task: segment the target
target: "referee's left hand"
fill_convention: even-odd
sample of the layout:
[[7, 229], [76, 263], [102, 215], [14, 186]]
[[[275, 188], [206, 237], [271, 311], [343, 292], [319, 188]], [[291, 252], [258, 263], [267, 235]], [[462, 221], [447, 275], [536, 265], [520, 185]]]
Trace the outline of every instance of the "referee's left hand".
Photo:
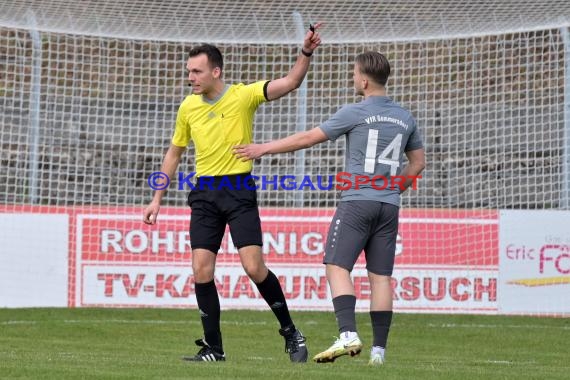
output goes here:
[[239, 159], [244, 162], [251, 160], [257, 159], [261, 157], [266, 153], [264, 144], [246, 144], [244, 145], [238, 145], [233, 147], [232, 153]]
[[308, 52], [311, 53], [321, 44], [321, 39], [320, 34], [318, 30], [323, 24], [324, 23], [319, 22], [313, 25], [314, 31], [308, 31], [305, 36], [303, 44], [303, 49]]

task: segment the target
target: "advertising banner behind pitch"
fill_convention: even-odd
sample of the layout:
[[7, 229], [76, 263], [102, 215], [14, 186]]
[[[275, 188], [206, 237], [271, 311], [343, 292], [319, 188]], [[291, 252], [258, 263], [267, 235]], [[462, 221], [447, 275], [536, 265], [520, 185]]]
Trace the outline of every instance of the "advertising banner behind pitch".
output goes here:
[[[74, 231], [76, 251], [70, 261], [73, 285], [70, 289], [70, 305], [81, 307], [196, 307], [191, 261], [191, 248], [188, 229], [190, 213], [186, 208], [164, 208], [155, 226], [143, 225], [140, 213], [134, 214], [127, 210], [105, 211], [92, 208], [76, 214]], [[496, 313], [497, 275], [497, 213], [492, 211], [401, 210], [395, 273], [393, 277], [393, 297], [396, 310], [415, 312], [477, 313]], [[279, 278], [291, 309], [304, 310], [332, 310], [332, 303], [322, 262], [327, 232], [334, 210], [262, 209], [261, 214], [263, 233], [263, 251], [266, 262]], [[216, 280], [223, 308], [267, 308], [255, 286], [244, 273], [237, 251], [227, 230], [217, 257]], [[363, 254], [352, 273], [358, 300], [357, 309], [365, 312], [369, 307], [370, 288]]]
[[499, 260], [499, 281], [498, 297], [499, 309], [500, 313], [547, 314], [570, 314], [570, 211], [538, 210], [531, 211], [521, 210], [500, 211], [500, 224], [499, 239], [500, 243]]

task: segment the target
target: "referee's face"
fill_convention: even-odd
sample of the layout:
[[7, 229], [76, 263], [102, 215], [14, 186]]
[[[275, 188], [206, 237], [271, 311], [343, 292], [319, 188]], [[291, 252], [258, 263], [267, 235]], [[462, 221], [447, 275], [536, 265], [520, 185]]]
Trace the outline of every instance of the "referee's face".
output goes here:
[[214, 89], [215, 82], [220, 76], [220, 70], [218, 67], [212, 68], [209, 63], [207, 56], [204, 54], [200, 54], [194, 57], [190, 57], [187, 62], [188, 79], [189, 83], [192, 87], [192, 94], [207, 95]]

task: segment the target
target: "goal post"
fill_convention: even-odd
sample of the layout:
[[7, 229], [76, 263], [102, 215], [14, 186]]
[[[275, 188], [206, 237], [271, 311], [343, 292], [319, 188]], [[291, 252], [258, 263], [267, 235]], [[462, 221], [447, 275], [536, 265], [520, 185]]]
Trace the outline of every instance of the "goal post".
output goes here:
[[[30, 241], [37, 228], [48, 253], [56, 251], [66, 267], [67, 281], [49, 277], [49, 267], [41, 254], [28, 274], [30, 283], [40, 272], [55, 289], [66, 288], [65, 306], [192, 306], [187, 197], [188, 188], [179, 189], [178, 177], [173, 180], [156, 227], [143, 226], [141, 212], [153, 196], [147, 178], [158, 170], [171, 139], [178, 106], [189, 92], [185, 70], [187, 49], [204, 41], [216, 44], [225, 56], [224, 79], [228, 83], [275, 79], [288, 73], [300, 51], [304, 30], [310, 22], [323, 21], [322, 43], [311, 59], [311, 67], [301, 88], [281, 99], [261, 105], [254, 120], [254, 141], [265, 142], [320, 125], [342, 106], [359, 100], [352, 87], [354, 56], [366, 50], [384, 51], [393, 67], [387, 94], [414, 114], [426, 146], [427, 166], [416, 188], [403, 195], [394, 285], [396, 308], [402, 311], [503, 313], [498, 302], [501, 210], [570, 210], [570, 4], [562, 1], [483, 1], [475, 3], [450, 1], [318, 2], [319, 7], [300, 0], [281, 2], [249, 1], [187, 2], [26, 0], [0, 3], [0, 66], [0, 146], [0, 246], [7, 247], [0, 256], [0, 278], [8, 279], [17, 252], [42, 250]], [[330, 309], [321, 260], [329, 222], [340, 197], [337, 190], [319, 188], [344, 169], [345, 140], [341, 139], [295, 153], [263, 157], [254, 164], [254, 175], [277, 179], [276, 185], [257, 191], [264, 229], [264, 253], [278, 273], [294, 309]], [[219, 287], [227, 291], [225, 307], [242, 307], [249, 294], [229, 235], [225, 237], [219, 261], [228, 268], [227, 277], [219, 276]], [[354, 274], [360, 287], [359, 310], [366, 310], [367, 288], [362, 260]], [[194, 171], [193, 145], [189, 146], [178, 169], [184, 176]], [[544, 315], [570, 309], [568, 300], [552, 299], [549, 304], [563, 306], [528, 311]], [[24, 296], [16, 292], [1, 305], [14, 306]], [[315, 189], [298, 187], [305, 177], [310, 179]], [[544, 276], [566, 282], [567, 273]], [[570, 244], [563, 233], [555, 234], [561, 245]], [[55, 218], [52, 223], [43, 219], [47, 213]], [[252, 297], [252, 308], [261, 305]]]

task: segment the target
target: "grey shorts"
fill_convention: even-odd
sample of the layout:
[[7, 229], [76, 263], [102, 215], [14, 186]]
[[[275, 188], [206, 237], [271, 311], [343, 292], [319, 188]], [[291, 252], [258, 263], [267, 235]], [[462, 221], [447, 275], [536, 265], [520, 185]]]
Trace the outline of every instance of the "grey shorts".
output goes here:
[[381, 202], [364, 200], [356, 200], [352, 201], [341, 201], [335, 213], [329, 229], [323, 263], [337, 265], [351, 272], [360, 254], [364, 249], [366, 261], [366, 267], [368, 271], [376, 274], [390, 276], [393, 272], [398, 226], [399, 207], [391, 204]]

